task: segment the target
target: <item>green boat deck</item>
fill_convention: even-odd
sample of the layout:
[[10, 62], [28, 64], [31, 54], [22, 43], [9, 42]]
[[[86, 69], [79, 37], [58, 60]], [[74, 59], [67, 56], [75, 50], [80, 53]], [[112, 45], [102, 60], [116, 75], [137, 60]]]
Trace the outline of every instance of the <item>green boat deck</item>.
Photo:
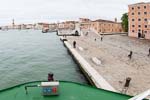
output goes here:
[[0, 100], [127, 100], [132, 97], [130, 96], [129, 96], [121, 94], [108, 91], [102, 89], [98, 89], [94, 87], [77, 83], [62, 81], [60, 81], [59, 91], [59, 95], [57, 96], [43, 96], [41, 92], [41, 87], [32, 87], [28, 88], [28, 94], [26, 94], [24, 86], [25, 87], [27, 85], [36, 85], [41, 83], [39, 82], [34, 82], [26, 83], [9, 88], [2, 90], [0, 90]]

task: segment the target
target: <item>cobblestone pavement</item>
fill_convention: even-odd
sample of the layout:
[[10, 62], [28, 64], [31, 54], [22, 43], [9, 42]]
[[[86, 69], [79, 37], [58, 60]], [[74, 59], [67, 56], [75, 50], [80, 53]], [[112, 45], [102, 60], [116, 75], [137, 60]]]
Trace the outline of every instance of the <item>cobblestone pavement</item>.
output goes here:
[[[131, 95], [135, 95], [144, 91], [150, 88], [150, 57], [146, 56], [148, 55], [148, 50], [150, 47], [150, 41], [146, 40], [131, 38], [125, 35], [107, 35], [103, 36], [103, 41], [101, 41], [101, 36], [97, 34], [91, 32], [83, 36], [77, 37], [73, 37], [67, 36], [68, 41], [72, 44], [75, 40], [77, 44], [77, 51], [94, 67], [110, 84], [117, 90], [121, 92], [125, 83], [125, 79], [128, 77], [131, 77], [131, 82], [127, 92], [127, 94]], [[92, 57], [97, 57], [102, 63], [101, 65], [97, 65], [92, 61]], [[133, 51], [133, 54], [132, 59], [127, 58], [130, 51]], [[83, 51], [78, 49], [78, 47], [82, 47]]]

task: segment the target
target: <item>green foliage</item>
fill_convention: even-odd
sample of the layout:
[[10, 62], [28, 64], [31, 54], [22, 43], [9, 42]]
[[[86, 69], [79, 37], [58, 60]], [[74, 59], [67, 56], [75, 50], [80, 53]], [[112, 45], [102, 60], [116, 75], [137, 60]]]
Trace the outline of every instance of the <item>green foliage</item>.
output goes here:
[[124, 13], [121, 18], [122, 22], [122, 26], [124, 31], [127, 32], [128, 32], [128, 13]]

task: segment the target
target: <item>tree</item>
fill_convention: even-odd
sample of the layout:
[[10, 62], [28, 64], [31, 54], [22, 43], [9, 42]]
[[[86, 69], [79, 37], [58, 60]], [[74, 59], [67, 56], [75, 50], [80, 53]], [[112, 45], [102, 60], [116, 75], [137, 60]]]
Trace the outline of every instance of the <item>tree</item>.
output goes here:
[[128, 32], [128, 13], [124, 13], [121, 18], [122, 22], [122, 26], [124, 31], [127, 32]]

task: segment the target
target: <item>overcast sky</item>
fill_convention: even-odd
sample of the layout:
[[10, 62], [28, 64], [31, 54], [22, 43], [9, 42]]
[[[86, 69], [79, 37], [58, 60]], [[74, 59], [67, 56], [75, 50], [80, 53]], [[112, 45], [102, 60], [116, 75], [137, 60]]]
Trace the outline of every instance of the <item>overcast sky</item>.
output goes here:
[[97, 18], [112, 20], [116, 17], [117, 17], [119, 21], [123, 13], [128, 12], [128, 5], [130, 4], [145, 1], [143, 2], [147, 2], [150, 0], [0, 0], [0, 25], [7, 25], [12, 23], [12, 19], [14, 18], [16, 24], [27, 23], [46, 22], [56, 22], [64, 20], [78, 20], [79, 17], [85, 17], [93, 19], [99, 19]]

